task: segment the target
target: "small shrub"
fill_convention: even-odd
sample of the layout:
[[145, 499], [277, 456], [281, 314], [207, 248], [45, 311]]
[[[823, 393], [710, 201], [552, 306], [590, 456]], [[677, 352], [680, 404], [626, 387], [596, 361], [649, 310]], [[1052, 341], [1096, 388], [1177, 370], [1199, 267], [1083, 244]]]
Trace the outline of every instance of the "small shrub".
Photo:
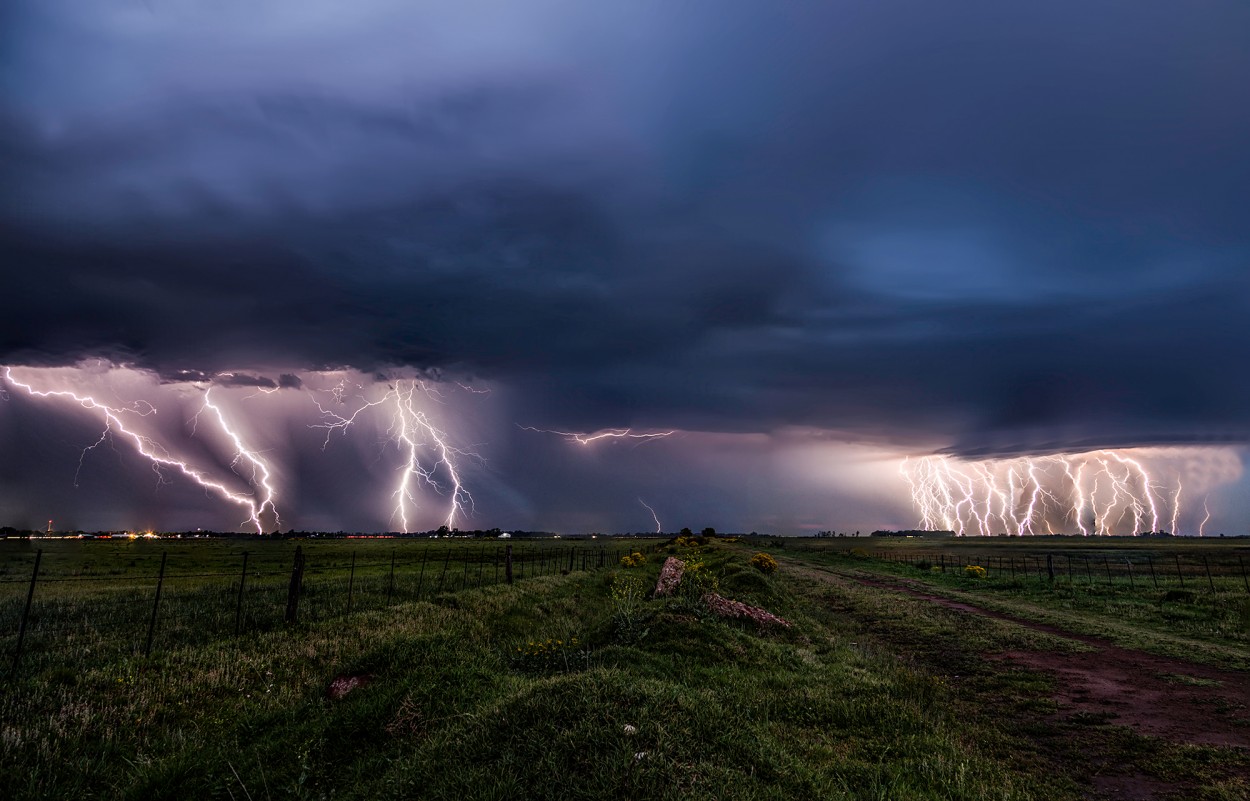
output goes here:
[[761, 572], [767, 574], [771, 574], [777, 569], [778, 565], [777, 561], [771, 556], [763, 552], [759, 552], [752, 556], [750, 561], [751, 565]]
[[679, 587], [679, 591], [688, 598], [698, 598], [709, 592], [714, 592], [719, 589], [719, 582], [716, 576], [699, 557], [686, 559]]
[[645, 555], [640, 552], [634, 552], [634, 553], [623, 556], [620, 561], [621, 566], [628, 568], [639, 567], [647, 562]]
[[628, 640], [644, 617], [642, 606], [645, 590], [643, 580], [636, 576], [619, 575], [612, 578], [611, 595], [613, 607], [613, 618], [618, 635]]
[[965, 576], [975, 579], [983, 579], [987, 578], [987, 570], [983, 567], [976, 565], [969, 565], [964, 568]]

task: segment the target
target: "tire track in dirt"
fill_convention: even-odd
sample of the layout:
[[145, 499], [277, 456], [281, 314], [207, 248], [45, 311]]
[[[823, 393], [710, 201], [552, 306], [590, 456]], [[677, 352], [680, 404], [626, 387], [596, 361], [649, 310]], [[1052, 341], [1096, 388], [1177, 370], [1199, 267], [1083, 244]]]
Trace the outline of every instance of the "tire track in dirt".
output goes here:
[[1073, 654], [1045, 651], [1011, 651], [987, 655], [988, 659], [1055, 676], [1055, 699], [1068, 715], [1082, 714], [1106, 719], [1108, 723], [1127, 727], [1138, 733], [1179, 743], [1221, 746], [1250, 749], [1250, 674], [1169, 658], [1119, 646], [1105, 640], [958, 601], [897, 582], [849, 577], [859, 584], [898, 592], [962, 613], [983, 616], [1084, 643], [1095, 650]]

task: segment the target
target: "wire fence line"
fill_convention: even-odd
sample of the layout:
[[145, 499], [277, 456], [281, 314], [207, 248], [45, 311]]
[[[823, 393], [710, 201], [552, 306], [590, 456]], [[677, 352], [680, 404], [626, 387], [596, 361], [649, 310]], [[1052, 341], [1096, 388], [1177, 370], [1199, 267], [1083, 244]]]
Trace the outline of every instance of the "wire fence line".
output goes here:
[[1055, 553], [976, 554], [972, 552], [872, 550], [854, 549], [851, 553], [884, 561], [906, 564], [938, 572], [961, 571], [970, 566], [982, 567], [988, 576], [1003, 579], [1019, 579], [1036, 578], [1073, 585], [1100, 585], [1111, 588], [1168, 590], [1173, 589], [1213, 593], [1250, 593], [1250, 559], [1241, 554], [1182, 554], [1177, 552]]
[[148, 657], [172, 648], [201, 645], [257, 633], [328, 620], [420, 600], [439, 602], [449, 594], [556, 574], [595, 570], [615, 565], [631, 549], [617, 546], [456, 545], [392, 550], [387, 558], [360, 559], [355, 551], [337, 558], [298, 546], [286, 567], [247, 551], [237, 555], [236, 570], [180, 569], [165, 550], [156, 570], [134, 568], [118, 574], [51, 574], [42, 568], [43, 549], [37, 550], [24, 580], [8, 577], [0, 588], [0, 643], [7, 657], [10, 677], [57, 670], [76, 670], [124, 657]]

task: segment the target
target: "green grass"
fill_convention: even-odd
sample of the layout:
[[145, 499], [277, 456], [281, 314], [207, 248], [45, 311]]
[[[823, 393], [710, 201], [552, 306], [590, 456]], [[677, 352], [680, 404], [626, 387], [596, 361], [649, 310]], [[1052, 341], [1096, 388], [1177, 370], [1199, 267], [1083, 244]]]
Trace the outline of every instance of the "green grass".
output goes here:
[[[276, 597], [253, 596], [256, 623], [233, 635], [232, 578], [189, 578], [162, 600], [164, 635], [148, 660], [137, 654], [133, 639], [146, 628], [159, 543], [83, 543], [76, 564], [70, 544], [51, 555], [52, 576], [121, 576], [101, 590], [76, 581], [40, 586], [35, 602], [42, 620], [78, 621], [73, 648], [52, 642], [52, 629], [33, 639], [21, 671], [0, 696], [0, 784], [11, 798], [660, 799], [1060, 799], [1080, 797], [1084, 756], [1051, 743], [1071, 734], [1050, 722], [1049, 679], [985, 661], [980, 654], [1005, 649], [1079, 650], [1080, 644], [992, 619], [962, 622], [946, 610], [852, 583], [774, 550], [782, 566], [771, 576], [750, 568], [751, 543], [716, 542], [697, 551], [721, 594], [780, 613], [794, 626], [770, 631], [710, 616], [693, 592], [652, 600], [629, 586], [650, 588], [667, 553], [690, 556], [694, 549], [631, 542], [649, 558], [642, 567], [567, 571], [567, 553], [511, 585], [471, 579], [481, 543], [416, 544], [307, 542], [307, 614], [291, 629], [278, 622], [293, 543], [247, 543], [260, 565], [272, 564]], [[1128, 758], [1213, 799], [1237, 789], [1236, 760], [1206, 764], [1211, 748], [1171, 757], [1130, 737], [1121, 751]], [[184, 574], [221, 572], [238, 563], [241, 542], [179, 544], [166, 563]], [[417, 568], [447, 547], [455, 548], [444, 586], [415, 593]], [[354, 549], [363, 592], [348, 615], [342, 571]], [[331, 682], [339, 676], [364, 676], [368, 682], [337, 701], [327, 696]], [[115, 618], [126, 645], [109, 648], [106, 621]], [[389, 558], [394, 547], [400, 567], [388, 606]], [[16, 576], [30, 554], [5, 554]]]
[[[889, 541], [880, 549], [861, 541], [857, 543], [840, 542], [784, 551], [792, 557], [819, 567], [901, 579], [951, 598], [1084, 634], [1106, 638], [1120, 645], [1241, 670], [1250, 670], [1250, 598], [1236, 569], [1238, 552], [1249, 547], [1234, 539], [1223, 543], [1172, 543], [1152, 546], [1135, 540], [1090, 543], [1084, 540], [1046, 540], [1022, 543], [1017, 539], [976, 542], [907, 540]], [[1174, 575], [1169, 578], [1162, 569], [1178, 548], [1187, 553], [1182, 558], [1193, 568], [1203, 554], [1226, 571], [1213, 580], [1214, 592], [1203, 575], [1199, 585], [1191, 575], [1183, 591]], [[1137, 575], [1131, 584], [1123, 567], [1108, 578], [1100, 559], [1105, 555], [1111, 564], [1133, 558]], [[1030, 558], [1029, 572], [1019, 569], [1014, 573], [998, 568], [999, 560], [1010, 560], [1012, 553], [1021, 564], [1026, 553]], [[965, 563], [992, 566], [987, 580], [970, 579], [962, 570]], [[1154, 551], [1158, 584], [1150, 578], [1142, 552]], [[1045, 555], [1051, 553], [1055, 574], [1053, 582], [1044, 571]], [[1087, 574], [1083, 556], [1097, 553]], [[939, 554], [947, 554], [947, 570], [940, 570]], [[1067, 570], [1067, 557], [1073, 557], [1073, 572]], [[885, 559], [867, 555], [881, 553]]]

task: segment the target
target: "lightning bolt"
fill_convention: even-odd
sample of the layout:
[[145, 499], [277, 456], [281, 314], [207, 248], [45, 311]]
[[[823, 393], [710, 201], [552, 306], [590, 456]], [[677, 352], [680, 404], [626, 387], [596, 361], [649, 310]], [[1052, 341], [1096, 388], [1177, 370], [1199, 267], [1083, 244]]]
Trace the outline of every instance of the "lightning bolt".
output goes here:
[[[443, 395], [421, 380], [396, 380], [381, 398], [372, 401], [362, 397], [360, 405], [348, 414], [340, 414], [324, 407], [314, 396], [314, 402], [325, 420], [311, 427], [325, 429], [324, 451], [335, 431], [344, 434], [367, 410], [389, 406], [392, 420], [386, 434], [404, 456], [398, 471], [399, 477], [392, 494], [395, 503], [390, 520], [398, 522], [403, 533], [408, 533], [417, 507], [417, 488], [424, 485], [449, 498], [449, 506], [445, 526], [456, 529], [459, 518], [473, 509], [473, 498], [462, 481], [459, 461], [464, 458], [481, 459], [478, 454], [453, 447], [447, 434], [438, 428], [418, 403], [418, 393], [440, 402]], [[346, 403], [348, 388], [343, 381], [329, 393], [337, 402]]]
[[195, 419], [198, 423], [199, 413], [207, 410], [212, 412], [224, 434], [230, 439], [235, 449], [231, 466], [232, 470], [242, 461], [251, 465], [252, 471], [251, 483], [262, 490], [261, 502], [254, 507], [251, 520], [260, 532], [263, 528], [260, 517], [267, 510], [273, 514], [275, 528], [281, 528], [281, 520], [275, 505], [276, 493], [271, 483], [272, 477], [270, 468], [257, 454], [246, 447], [241, 438], [229, 425], [221, 408], [211, 401], [211, 387], [205, 390], [203, 404]]
[[80, 456], [79, 469], [86, 454], [107, 440], [121, 438], [131, 443], [139, 454], [150, 461], [159, 481], [166, 482], [162, 467], [175, 469], [205, 489], [247, 510], [249, 521], [256, 526], [257, 533], [264, 533], [260, 520], [262, 505], [258, 504], [253, 496], [236, 492], [183, 461], [174, 457], [161, 445], [149, 437], [127, 427], [124, 415], [144, 417], [156, 414], [156, 409], [145, 401], [138, 401], [128, 407], [113, 407], [103, 403], [88, 395], [82, 395], [66, 390], [40, 390], [14, 377], [11, 366], [5, 366], [5, 379], [11, 386], [21, 389], [33, 397], [66, 399], [88, 410], [99, 412], [103, 419], [104, 427], [99, 440], [85, 448]]
[[584, 446], [588, 446], [596, 442], [607, 439], [629, 439], [646, 441], [671, 436], [675, 431], [654, 432], [646, 433], [634, 433], [630, 428], [616, 429], [606, 429], [591, 433], [581, 432], [568, 432], [517, 425], [523, 430], [560, 436]]
[[662, 526], [654, 509], [642, 499], [638, 498], [639, 503], [645, 507], [650, 513], [656, 526], [656, 533], [659, 534], [663, 533]]

